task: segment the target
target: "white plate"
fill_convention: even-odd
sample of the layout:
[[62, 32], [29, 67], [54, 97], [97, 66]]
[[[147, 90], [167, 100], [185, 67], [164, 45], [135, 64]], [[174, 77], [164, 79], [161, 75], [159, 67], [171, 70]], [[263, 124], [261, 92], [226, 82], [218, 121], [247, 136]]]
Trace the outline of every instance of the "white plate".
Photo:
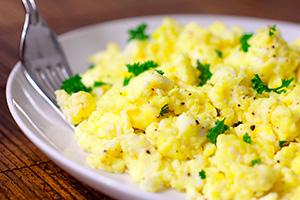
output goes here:
[[[141, 190], [137, 184], [133, 183], [127, 175], [117, 175], [103, 172], [103, 171], [90, 169], [85, 163], [85, 159], [86, 153], [80, 149], [74, 140], [72, 131], [65, 124], [58, 115], [33, 88], [26, 79], [24, 75], [22, 66], [18, 62], [12, 71], [7, 82], [6, 95], [9, 108], [16, 122], [29, 139], [42, 151], [50, 157], [55, 163], [78, 179], [86, 183], [92, 187], [106, 194], [118, 199], [126, 199], [131, 200], [138, 199], [175, 200], [184, 198], [184, 194], [170, 190], [160, 193], [148, 193]], [[104, 48], [108, 42], [112, 41], [124, 45], [127, 38], [127, 30], [142, 22], [146, 22], [149, 26], [149, 31], [160, 24], [162, 18], [167, 16], [151, 16], [118, 20], [94, 25], [86, 27], [63, 34], [59, 37], [70, 64], [74, 72], [82, 72], [86, 70], [88, 56]], [[272, 24], [276, 24], [282, 30], [284, 38], [290, 41], [296, 39], [300, 34], [300, 25], [290, 23], [252, 18], [209, 15], [168, 15], [182, 23], [194, 21], [202, 25], [208, 25], [215, 21], [221, 21], [229, 25], [239, 25], [245, 28], [246, 31], [253, 31], [257, 28]]]

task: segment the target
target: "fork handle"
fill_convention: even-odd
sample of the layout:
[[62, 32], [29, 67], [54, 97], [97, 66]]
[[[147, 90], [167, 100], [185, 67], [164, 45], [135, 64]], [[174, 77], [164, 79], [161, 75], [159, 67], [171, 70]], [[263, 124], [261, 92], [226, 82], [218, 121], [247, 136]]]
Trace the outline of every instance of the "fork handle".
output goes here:
[[33, 24], [37, 24], [39, 22], [40, 18], [36, 5], [35, 0], [22, 0], [22, 2], [24, 6], [27, 16], [28, 14], [29, 19], [29, 23]]

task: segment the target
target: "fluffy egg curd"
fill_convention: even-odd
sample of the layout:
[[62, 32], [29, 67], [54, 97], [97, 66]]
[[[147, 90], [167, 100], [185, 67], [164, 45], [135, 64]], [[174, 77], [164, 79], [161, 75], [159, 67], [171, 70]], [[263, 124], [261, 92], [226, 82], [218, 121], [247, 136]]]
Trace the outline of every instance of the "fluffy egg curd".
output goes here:
[[90, 57], [91, 66], [85, 73], [74, 76], [64, 81], [60, 90], [56, 91], [57, 102], [68, 120], [75, 125], [75, 136], [80, 146], [89, 153], [86, 161], [91, 167], [113, 173], [126, 173], [146, 191], [157, 192], [170, 188], [186, 193], [188, 199], [219, 200], [245, 200], [249, 199], [272, 200], [300, 200], [300, 73], [300, 40], [289, 44], [282, 37], [280, 31], [276, 25], [265, 26], [254, 33], [245, 33], [240, 27], [228, 27], [218, 21], [205, 28], [195, 23], [183, 25], [171, 19], [164, 19], [162, 23], [151, 35], [147, 35], [147, 24], [142, 24], [130, 30], [127, 45], [122, 49], [116, 44], [108, 44], [107, 49]]

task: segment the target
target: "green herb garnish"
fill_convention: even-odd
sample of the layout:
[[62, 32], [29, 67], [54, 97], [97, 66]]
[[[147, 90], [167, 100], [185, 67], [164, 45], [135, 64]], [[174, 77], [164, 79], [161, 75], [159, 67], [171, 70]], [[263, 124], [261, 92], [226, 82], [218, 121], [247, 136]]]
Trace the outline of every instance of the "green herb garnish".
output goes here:
[[90, 64], [88, 67], [88, 69], [92, 69], [96, 66], [94, 64]]
[[100, 87], [107, 84], [107, 83], [101, 81], [97, 81], [93, 83], [95, 84], [92, 86], [96, 87]]
[[206, 172], [203, 170], [202, 169], [199, 173], [199, 177], [203, 180], [206, 179]]
[[156, 72], [161, 75], [164, 75], [164, 72], [161, 70], [155, 69]]
[[90, 92], [92, 89], [90, 87], [86, 87], [81, 81], [81, 79], [80, 75], [76, 74], [77, 75], [72, 76], [69, 78], [63, 81], [61, 86], [60, 89], [62, 89], [66, 91], [69, 94], [75, 93], [81, 91]]
[[222, 134], [227, 130], [228, 130], [229, 127], [228, 126], [224, 124], [225, 119], [224, 119], [221, 121], [217, 120], [215, 123], [215, 126], [213, 128], [209, 129], [207, 136], [208, 139], [211, 143], [216, 144], [217, 138], [220, 134]]
[[152, 68], [156, 68], [158, 65], [157, 63], [151, 60], [150, 60], [143, 63], [139, 63], [139, 62], [131, 64], [127, 64], [126, 66], [128, 70], [128, 71], [133, 75], [129, 77], [125, 77], [123, 81], [123, 86], [124, 86], [128, 85], [130, 81], [133, 77], [137, 76], [142, 73]]
[[248, 52], [248, 50], [250, 46], [248, 43], [248, 41], [253, 35], [253, 33], [249, 33], [251, 34], [243, 34], [240, 40], [241, 46], [241, 50], [245, 52]]
[[266, 85], [263, 82], [260, 78], [258, 74], [255, 74], [254, 78], [251, 80], [252, 84], [252, 87], [256, 90], [258, 94], [262, 94], [264, 92], [270, 92], [272, 91], [279, 94], [287, 92], [286, 91], [284, 88], [287, 88], [293, 80], [293, 78], [287, 80], [285, 79], [282, 80], [282, 85], [276, 88], [270, 88]]
[[135, 76], [137, 76], [145, 71], [146, 71], [152, 68], [156, 68], [158, 65], [157, 63], [151, 60], [147, 61], [143, 63], [139, 63], [139, 62], [131, 64], [127, 64], [126, 66], [128, 70], [128, 72], [132, 73]]
[[128, 77], [125, 77], [123, 81], [123, 86], [127, 86], [132, 78], [132, 76]]
[[222, 51], [221, 51], [217, 49], [215, 51], [218, 57], [221, 58], [223, 57], [223, 55]]
[[250, 135], [247, 133], [246, 132], [243, 136], [243, 141], [247, 143], [251, 144], [252, 142]]
[[251, 166], [253, 166], [257, 164], [261, 164], [262, 163], [261, 159], [257, 158], [259, 159], [255, 159], [251, 161]]
[[199, 82], [198, 86], [202, 86], [211, 78], [212, 74], [210, 71], [210, 65], [208, 64], [202, 64], [198, 59], [196, 63], [197, 67], [197, 68], [201, 73], [199, 77]]
[[161, 109], [159, 116], [163, 116], [169, 112], [169, 108], [167, 104], [165, 104]]
[[128, 41], [135, 40], [145, 40], [149, 38], [149, 36], [145, 33], [147, 26], [147, 24], [143, 23], [141, 23], [141, 24], [136, 27], [137, 28], [131, 29], [128, 31], [129, 35]]
[[287, 141], [279, 141], [279, 145], [281, 148], [287, 145]]
[[269, 29], [269, 36], [273, 36], [276, 31], [276, 25], [272, 25]]

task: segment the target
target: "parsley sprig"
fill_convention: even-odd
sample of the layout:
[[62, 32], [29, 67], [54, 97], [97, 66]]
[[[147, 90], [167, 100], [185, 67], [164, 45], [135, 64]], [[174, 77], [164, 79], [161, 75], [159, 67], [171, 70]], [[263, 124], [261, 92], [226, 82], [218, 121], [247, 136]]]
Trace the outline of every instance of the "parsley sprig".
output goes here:
[[123, 81], [123, 86], [127, 86], [132, 78], [132, 76], [130, 77], [125, 77]]
[[161, 70], [155, 69], [155, 73], [156, 72], [161, 75], [164, 75], [164, 72]]
[[123, 80], [123, 85], [125, 86], [129, 84], [130, 80], [134, 77], [135, 77], [144, 72], [152, 68], [156, 68], [158, 65], [157, 63], [151, 60], [141, 63], [137, 62], [132, 64], [127, 64], [126, 66], [128, 70], [132, 75], [128, 77], [124, 77], [126, 78]]
[[60, 89], [62, 89], [66, 91], [69, 94], [75, 93], [81, 91], [90, 92], [92, 90], [91, 87], [87, 87], [83, 84], [81, 80], [81, 76], [77, 74], [63, 81], [61, 86]]
[[257, 158], [259, 159], [255, 159], [251, 161], [251, 166], [258, 165], [256, 164], [261, 164], [262, 163], [261, 159]]
[[143, 63], [139, 63], [139, 62], [132, 64], [127, 64], [126, 66], [128, 70], [128, 72], [132, 73], [135, 76], [137, 76], [145, 71], [146, 71], [152, 68], [156, 68], [158, 65], [157, 63], [151, 60], [147, 61]]
[[104, 85], [107, 85], [107, 83], [101, 81], [97, 81], [93, 83], [95, 84], [92, 86], [96, 87], [100, 87]]
[[276, 30], [276, 25], [272, 25], [271, 27], [270, 25], [269, 32], [269, 36], [273, 36], [277, 29]]
[[228, 130], [229, 127], [228, 126], [224, 124], [225, 119], [224, 119], [221, 121], [217, 120], [215, 123], [215, 126], [213, 128], [209, 129], [207, 136], [208, 139], [211, 143], [216, 144], [217, 138], [220, 134], [222, 134], [227, 130]]
[[204, 170], [200, 170], [202, 171], [199, 171], [199, 176], [202, 180], [206, 179], [206, 172]]
[[202, 86], [211, 78], [212, 74], [210, 71], [210, 64], [205, 64], [201, 63], [198, 59], [196, 63], [197, 67], [197, 68], [201, 73], [199, 77], [199, 84], [197, 85]]
[[279, 145], [281, 148], [289, 144], [288, 143], [288, 142], [284, 140], [280, 140], [279, 143]]
[[246, 132], [243, 136], [243, 141], [249, 144], [253, 143], [252, 142], [251, 136], [247, 133]]
[[165, 104], [161, 109], [159, 116], [163, 116], [169, 112], [169, 109], [168, 104]]
[[270, 92], [272, 91], [279, 94], [287, 92], [285, 91], [287, 90], [283, 88], [287, 88], [293, 80], [293, 78], [289, 79], [283, 79], [282, 82], [281, 86], [280, 86], [276, 88], [270, 88], [266, 85], [265, 85], [257, 73], [251, 81], [252, 83], [252, 87], [256, 90], [258, 94], [262, 94], [264, 92]]
[[245, 52], [248, 52], [248, 50], [250, 46], [248, 43], [248, 41], [253, 35], [253, 33], [248, 33], [250, 34], [243, 34], [240, 40], [241, 46], [241, 50]]
[[221, 58], [223, 57], [223, 55], [222, 51], [221, 51], [217, 49], [215, 51], [218, 57]]
[[141, 24], [136, 27], [137, 28], [131, 29], [128, 31], [129, 35], [128, 41], [135, 40], [145, 40], [149, 38], [149, 37], [145, 32], [147, 28], [147, 24], [143, 23], [141, 23]]
[[95, 64], [89, 64], [88, 69], [93, 69], [95, 66]]

